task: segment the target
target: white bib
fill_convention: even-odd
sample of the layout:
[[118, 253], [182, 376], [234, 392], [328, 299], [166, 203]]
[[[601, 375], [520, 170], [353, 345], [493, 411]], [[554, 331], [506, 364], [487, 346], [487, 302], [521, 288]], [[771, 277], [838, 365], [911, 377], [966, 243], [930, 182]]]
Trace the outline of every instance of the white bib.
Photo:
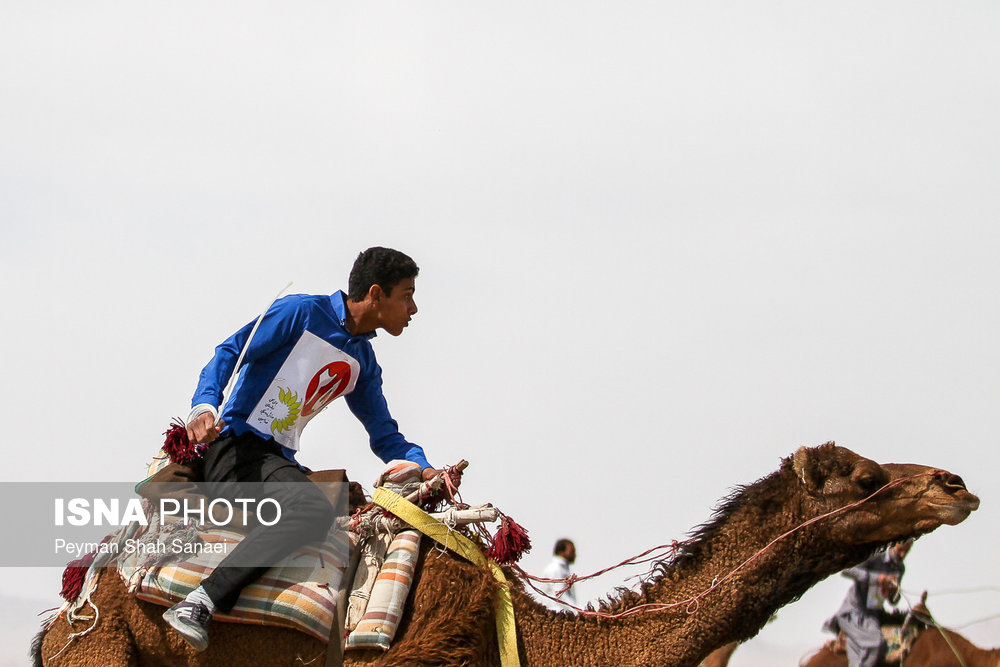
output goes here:
[[247, 422], [251, 427], [267, 436], [273, 437], [279, 444], [298, 451], [300, 434], [308, 421], [336, 398], [353, 391], [360, 371], [360, 363], [349, 355], [308, 331], [304, 331], [279, 370], [276, 376], [249, 415]]

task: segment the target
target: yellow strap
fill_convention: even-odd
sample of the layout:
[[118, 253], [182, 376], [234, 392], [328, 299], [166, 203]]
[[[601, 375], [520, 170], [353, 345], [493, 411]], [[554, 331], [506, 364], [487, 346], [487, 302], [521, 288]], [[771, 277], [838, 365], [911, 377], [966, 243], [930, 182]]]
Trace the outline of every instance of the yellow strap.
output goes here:
[[466, 537], [426, 513], [418, 507], [397, 494], [380, 487], [374, 490], [373, 502], [387, 510], [434, 540], [478, 566], [489, 569], [492, 574], [501, 584], [496, 601], [496, 624], [502, 667], [519, 667], [514, 611], [508, 583], [502, 570], [493, 560], [486, 558], [479, 547]]

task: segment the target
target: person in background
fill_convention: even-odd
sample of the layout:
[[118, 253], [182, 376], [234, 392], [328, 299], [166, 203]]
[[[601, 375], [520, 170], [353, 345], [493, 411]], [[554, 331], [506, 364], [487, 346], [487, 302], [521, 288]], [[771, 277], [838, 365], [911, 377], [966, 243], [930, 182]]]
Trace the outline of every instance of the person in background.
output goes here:
[[[565, 580], [572, 575], [570, 567], [575, 561], [576, 555], [575, 545], [571, 540], [563, 538], [557, 541], [554, 547], [553, 558], [545, 568], [542, 576], [549, 579], [556, 579], [561, 581], [541, 584], [540, 589], [549, 596], [555, 597], [569, 605], [578, 606], [573, 585], [561, 593], [562, 589], [566, 587]], [[570, 608], [558, 601], [547, 598], [542, 598], [543, 603], [551, 609], [560, 610], [569, 610]]]
[[846, 648], [849, 667], [876, 667], [887, 649], [881, 629], [887, 613], [883, 607], [884, 601], [895, 605], [899, 600], [900, 583], [905, 569], [903, 562], [911, 547], [913, 540], [907, 540], [893, 545], [887, 549], [874, 555], [860, 565], [844, 570], [841, 574], [854, 582], [837, 613], [824, 624], [824, 630], [837, 634], [842, 630], [846, 638]]

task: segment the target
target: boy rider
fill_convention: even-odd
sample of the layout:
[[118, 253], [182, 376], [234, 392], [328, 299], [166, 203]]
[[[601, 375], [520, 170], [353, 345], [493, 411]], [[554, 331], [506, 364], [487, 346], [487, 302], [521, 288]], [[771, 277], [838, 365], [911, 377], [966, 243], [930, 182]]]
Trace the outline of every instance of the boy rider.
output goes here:
[[245, 353], [240, 376], [220, 417], [218, 412], [223, 390], [255, 323], [251, 322], [217, 347], [215, 355], [201, 373], [186, 426], [191, 443], [209, 443], [200, 462], [200, 474], [207, 483], [280, 482], [279, 489], [295, 489], [274, 494], [281, 507], [281, 522], [255, 527], [193, 592], [162, 615], [198, 652], [207, 648], [210, 619], [215, 610], [230, 611], [242, 590], [269, 568], [241, 564], [251, 552], [253, 563], [276, 562], [307, 542], [324, 540], [334, 518], [333, 508], [317, 486], [284, 483], [309, 481], [295, 459], [302, 429], [311, 418], [341, 394], [369, 434], [371, 450], [384, 461], [403, 458], [421, 465], [426, 480], [439, 472], [430, 466], [421, 447], [404, 439], [390, 415], [382, 391], [381, 371], [370, 342], [378, 328], [398, 337], [417, 311], [413, 296], [418, 267], [409, 256], [395, 250], [375, 246], [359, 254], [351, 270], [347, 295], [340, 291], [332, 295], [290, 295], [275, 302], [265, 314]]

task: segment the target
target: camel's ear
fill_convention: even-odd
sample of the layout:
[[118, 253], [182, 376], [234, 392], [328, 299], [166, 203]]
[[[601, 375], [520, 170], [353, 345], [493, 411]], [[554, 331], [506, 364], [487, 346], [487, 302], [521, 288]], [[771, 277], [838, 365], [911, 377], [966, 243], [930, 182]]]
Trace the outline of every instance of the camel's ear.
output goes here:
[[793, 454], [792, 468], [798, 478], [806, 488], [808, 492], [813, 493], [822, 487], [824, 481], [823, 476], [815, 456], [815, 449], [802, 446]]

